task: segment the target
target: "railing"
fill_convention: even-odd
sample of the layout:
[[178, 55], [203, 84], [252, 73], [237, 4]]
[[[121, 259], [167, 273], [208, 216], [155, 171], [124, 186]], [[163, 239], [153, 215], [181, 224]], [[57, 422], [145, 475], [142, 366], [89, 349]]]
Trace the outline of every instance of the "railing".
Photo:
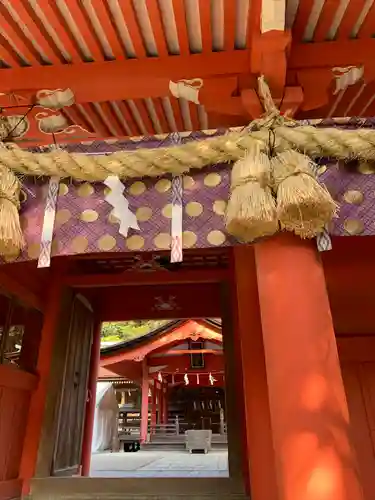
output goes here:
[[19, 478], [19, 470], [31, 395], [37, 384], [37, 377], [21, 370], [11, 365], [0, 365], [0, 475], [0, 500], [7, 500], [21, 496], [21, 481]]
[[159, 424], [153, 424], [149, 425], [149, 442], [154, 443], [167, 443], [183, 441], [183, 435], [180, 435], [180, 430], [178, 421], [177, 423]]

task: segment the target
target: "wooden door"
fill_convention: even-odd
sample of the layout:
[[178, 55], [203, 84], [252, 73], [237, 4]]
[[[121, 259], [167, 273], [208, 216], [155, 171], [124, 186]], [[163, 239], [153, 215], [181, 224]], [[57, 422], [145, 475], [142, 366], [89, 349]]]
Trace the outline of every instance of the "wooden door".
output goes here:
[[64, 374], [58, 416], [58, 425], [52, 467], [52, 475], [71, 475], [79, 473], [81, 461], [82, 441], [85, 414], [90, 356], [93, 333], [93, 313], [88, 303], [78, 296], [75, 296], [71, 305], [67, 347]]

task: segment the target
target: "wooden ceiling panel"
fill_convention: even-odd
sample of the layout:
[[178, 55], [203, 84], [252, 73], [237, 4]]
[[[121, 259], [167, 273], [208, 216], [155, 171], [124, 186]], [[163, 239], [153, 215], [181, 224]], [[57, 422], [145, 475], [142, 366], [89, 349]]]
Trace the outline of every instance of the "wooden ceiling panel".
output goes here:
[[[90, 139], [145, 135], [245, 125], [253, 117], [241, 98], [241, 92], [253, 89], [258, 73], [271, 72], [266, 76], [271, 86], [278, 82], [274, 95], [285, 95], [284, 81], [292, 82], [305, 97], [297, 118], [323, 118], [358, 113], [367, 114], [373, 111], [372, 81], [375, 77], [375, 66], [373, 62], [375, 23], [375, 0], [286, 0], [285, 24], [290, 33], [261, 32], [262, 9], [271, 8], [273, 0], [20, 0], [0, 0], [0, 80], [1, 106], [25, 106], [35, 103], [37, 92], [73, 89], [75, 105], [63, 107], [60, 111], [69, 127], [76, 126], [80, 128], [79, 140], [85, 132]], [[365, 66], [364, 77], [340, 94], [333, 94], [335, 76], [331, 69], [350, 65]], [[25, 138], [30, 143], [53, 143], [50, 131], [44, 133], [39, 126], [31, 126]], [[185, 101], [186, 93], [178, 98], [171, 91], [171, 83], [176, 91], [190, 89], [192, 97]], [[313, 81], [319, 95], [315, 98], [302, 82]], [[74, 140], [74, 134], [58, 130], [60, 140]], [[4, 114], [23, 115], [25, 107], [21, 108]], [[31, 138], [30, 131], [37, 130], [43, 135]], [[200, 89], [195, 95], [194, 86]]]
[[375, 33], [375, 4], [373, 0], [287, 0], [287, 27], [292, 29], [293, 37], [296, 42], [309, 42], [313, 41], [317, 42], [340, 39], [346, 39], [358, 37], [363, 38], [371, 38]]

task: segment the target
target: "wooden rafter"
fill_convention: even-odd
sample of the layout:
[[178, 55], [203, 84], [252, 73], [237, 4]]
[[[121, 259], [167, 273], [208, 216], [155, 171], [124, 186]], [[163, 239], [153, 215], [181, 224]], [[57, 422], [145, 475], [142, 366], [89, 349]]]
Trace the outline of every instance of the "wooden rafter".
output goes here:
[[[79, 126], [72, 132], [58, 135], [62, 141], [119, 137], [245, 125], [249, 119], [258, 117], [262, 109], [257, 99], [256, 79], [262, 73], [270, 86], [276, 104], [293, 111], [296, 118], [323, 117], [373, 112], [373, 100], [369, 92], [375, 79], [375, 66], [373, 62], [375, 22], [375, 6], [364, 0], [348, 0], [344, 3], [333, 0], [301, 0], [293, 2], [285, 0], [220, 1], [197, 0], [194, 4], [180, 0], [173, 0], [166, 5], [157, 0], [131, 1], [74, 0], [70, 1], [20, 0], [17, 9], [10, 0], [0, 1], [0, 94], [16, 93], [25, 100], [22, 104], [34, 102], [36, 93], [41, 90], [72, 89], [76, 104], [61, 111], [70, 126]], [[351, 65], [364, 67], [364, 80], [338, 97], [333, 94], [333, 67], [346, 67]], [[189, 86], [193, 78], [201, 82], [198, 105], [172, 96], [170, 89], [170, 81]], [[31, 144], [52, 142], [52, 137], [30, 122], [26, 139]], [[15, 105], [10, 96], [2, 95], [0, 106]], [[21, 114], [22, 110], [13, 109], [2, 111], [6, 114]]]

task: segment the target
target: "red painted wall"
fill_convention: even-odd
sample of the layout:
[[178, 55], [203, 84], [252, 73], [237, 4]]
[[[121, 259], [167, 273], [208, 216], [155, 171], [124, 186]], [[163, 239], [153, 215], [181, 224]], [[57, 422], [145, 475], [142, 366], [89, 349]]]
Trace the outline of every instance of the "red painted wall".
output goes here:
[[37, 377], [16, 368], [10, 365], [0, 365], [0, 478], [0, 500], [6, 500], [20, 496], [22, 486], [19, 477], [19, 471], [29, 407], [30, 399], [37, 382]]
[[375, 469], [375, 336], [359, 337], [338, 337], [337, 341], [341, 366], [349, 410], [350, 424], [352, 437], [356, 451], [364, 489], [364, 500], [375, 500], [375, 483], [374, 479]]
[[93, 300], [94, 307], [102, 321], [122, 321], [138, 319], [172, 319], [195, 318], [220, 317], [221, 313], [221, 303], [220, 288], [215, 284], [206, 284], [163, 285], [145, 286], [140, 288], [134, 287], [117, 287], [100, 289], [100, 295], [94, 295], [98, 292], [85, 290], [84, 293]]

